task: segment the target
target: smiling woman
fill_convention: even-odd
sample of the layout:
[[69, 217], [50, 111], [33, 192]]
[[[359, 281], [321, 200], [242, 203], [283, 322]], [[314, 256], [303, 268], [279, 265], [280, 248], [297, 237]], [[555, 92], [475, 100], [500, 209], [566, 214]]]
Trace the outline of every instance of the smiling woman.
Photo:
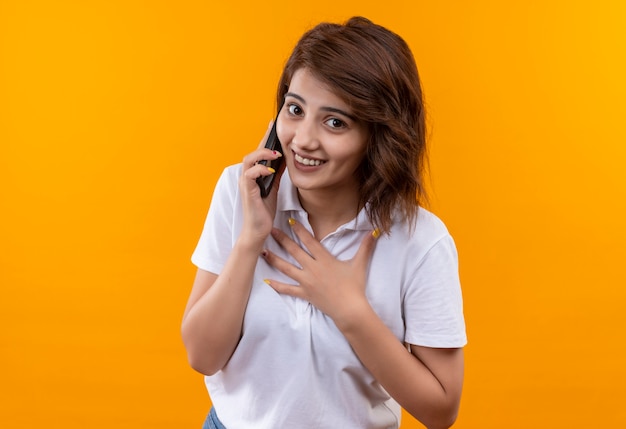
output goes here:
[[[191, 366], [205, 375], [213, 406], [204, 427], [398, 428], [400, 424], [400, 405], [429, 428], [449, 427], [455, 420], [460, 402], [464, 363], [462, 349], [466, 341], [455, 244], [440, 219], [419, 206], [424, 155], [424, 119], [419, 78], [411, 52], [399, 36], [363, 18], [352, 18], [344, 24], [321, 24], [306, 33], [295, 48], [280, 78], [277, 96], [279, 107], [276, 128], [284, 154], [265, 148], [262, 144], [238, 165], [227, 168], [217, 184], [203, 233], [191, 260], [199, 267], [183, 319], [182, 333]], [[280, 178], [267, 197], [262, 199], [257, 179], [275, 174]], [[287, 167], [277, 172], [256, 161], [283, 157]]]
[[[369, 137], [366, 123], [355, 118], [347, 104], [317, 79], [307, 68], [301, 68], [294, 75], [290, 83], [283, 107], [277, 119], [277, 133], [285, 152], [285, 158], [291, 181], [298, 190], [300, 202], [307, 212], [315, 235], [320, 239], [354, 217], [360, 208], [359, 182], [356, 173], [365, 156]], [[324, 213], [316, 213], [316, 208], [321, 209]], [[323, 201], [323, 206], [317, 206]]]
[[[622, 0], [497, 2], [484, 0], [449, 2], [350, 0], [293, 3], [282, 0], [250, 3], [191, 0], [175, 2], [132, 0], [84, 1], [0, 0], [0, 339], [2, 360], [0, 428], [198, 428], [210, 405], [202, 377], [190, 369], [180, 339], [180, 320], [196, 267], [188, 262], [221, 170], [254, 150], [269, 119], [275, 118], [276, 82], [301, 33], [322, 21], [341, 22], [357, 11], [399, 33], [413, 49], [422, 80], [426, 103], [430, 172], [426, 180], [431, 208], [453, 234], [460, 256], [464, 311], [470, 335], [460, 412], [455, 429], [626, 427], [626, 344], [623, 339], [626, 274], [623, 264], [626, 241], [626, 129], [623, 125], [625, 90], [626, 3]], [[255, 279], [239, 347], [221, 373], [233, 375], [236, 362], [253, 363], [269, 332], [282, 334], [287, 344], [265, 359], [263, 372], [293, 365], [298, 353], [284, 350], [309, 338], [315, 355], [307, 362], [321, 374], [270, 383], [256, 398], [280, 396], [288, 384], [303, 383], [315, 394], [292, 407], [305, 408], [326, 397], [312, 385], [327, 382], [344, 347], [334, 347], [325, 325], [311, 337], [295, 338], [286, 327], [285, 312], [294, 325], [310, 322], [294, 309], [304, 301], [278, 294], [262, 281], [297, 283], [275, 269]], [[402, 234], [393, 229], [377, 239], [368, 280], [367, 297], [377, 306], [395, 292], [390, 285], [403, 275], [393, 272], [410, 254], [398, 251], [381, 260], [388, 239]], [[290, 235], [289, 216], [309, 230], [297, 193], [289, 191], [287, 170], [279, 190], [281, 207], [295, 210], [275, 213], [273, 224]], [[342, 237], [375, 229], [361, 220], [321, 240], [337, 256], [346, 245]], [[323, 83], [360, 116], [367, 113], [344, 93], [351, 80]], [[267, 289], [283, 301], [263, 314], [257, 304]], [[231, 235], [240, 233], [232, 217], [217, 220]], [[357, 58], [348, 57], [351, 76], [364, 77]], [[403, 411], [402, 429], [424, 427]], [[373, 156], [378, 175], [393, 157]], [[217, 196], [211, 211], [219, 215], [219, 203], [227, 213], [229, 200]], [[377, 316], [393, 327], [395, 318], [382, 311]], [[268, 236], [268, 252], [280, 252], [273, 238]], [[222, 403], [215, 408], [225, 421], [229, 412]], [[266, 269], [265, 260], [256, 258], [258, 269]], [[233, 195], [240, 176], [234, 172]], [[386, 261], [386, 271], [373, 262]], [[224, 324], [211, 320], [211, 330]]]
[[[305, 71], [317, 80], [315, 91], [325, 89], [344, 108], [339, 110], [337, 106], [325, 106], [326, 111], [341, 114], [356, 126], [365, 127], [369, 142], [366, 146], [366, 155], [356, 172], [356, 178], [359, 184], [359, 204], [365, 207], [375, 224], [385, 232], [389, 230], [391, 217], [398, 211], [410, 221], [416, 216], [418, 207], [425, 198], [424, 180], [426, 152], [425, 118], [421, 84], [412, 52], [402, 38], [380, 26], [368, 26], [358, 19], [353, 19], [347, 29], [331, 24], [321, 24], [301, 38], [286, 64], [278, 85], [277, 102], [280, 107], [294, 87], [300, 83], [299, 74]], [[378, 203], [368, 205], [372, 200]]]

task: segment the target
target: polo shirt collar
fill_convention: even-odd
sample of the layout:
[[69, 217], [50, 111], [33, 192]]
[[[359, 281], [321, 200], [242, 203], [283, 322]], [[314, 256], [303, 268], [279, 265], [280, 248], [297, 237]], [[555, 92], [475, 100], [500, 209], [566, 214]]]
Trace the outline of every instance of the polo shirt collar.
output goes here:
[[[306, 217], [306, 213], [301, 204], [298, 197], [297, 189], [292, 183], [287, 170], [286, 169], [282, 176], [278, 193], [277, 204], [277, 212], [285, 212], [290, 211], [299, 212]], [[338, 228], [338, 230], [373, 230], [374, 228], [368, 217], [366, 209], [361, 209], [356, 218], [355, 218]]]

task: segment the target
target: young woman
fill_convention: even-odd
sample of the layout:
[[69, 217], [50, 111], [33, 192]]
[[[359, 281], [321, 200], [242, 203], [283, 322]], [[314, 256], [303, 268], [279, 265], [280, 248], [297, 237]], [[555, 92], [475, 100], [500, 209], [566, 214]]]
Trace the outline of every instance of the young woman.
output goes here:
[[[284, 153], [263, 148], [262, 144], [239, 164], [226, 169], [218, 182], [201, 238], [191, 260], [199, 268], [182, 322], [182, 334], [191, 366], [205, 375], [213, 407], [204, 425], [208, 428], [399, 428], [401, 406], [429, 428], [448, 428], [456, 419], [461, 395], [464, 363], [462, 349], [466, 340], [455, 244], [441, 221], [419, 205], [424, 198], [425, 142], [424, 112], [418, 72], [411, 52], [399, 35], [358, 16], [342, 25], [322, 23], [303, 35], [288, 60], [278, 86], [277, 132]], [[277, 174], [270, 196], [262, 199], [256, 178]], [[276, 172], [257, 162], [283, 156], [287, 169]]]

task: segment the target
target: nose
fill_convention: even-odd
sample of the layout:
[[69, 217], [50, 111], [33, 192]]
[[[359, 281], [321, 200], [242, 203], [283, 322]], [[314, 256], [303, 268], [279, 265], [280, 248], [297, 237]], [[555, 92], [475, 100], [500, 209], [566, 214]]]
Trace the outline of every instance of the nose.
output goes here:
[[317, 148], [319, 144], [318, 135], [315, 121], [305, 117], [298, 121], [297, 122], [294, 128], [294, 134], [292, 140], [292, 144], [299, 149], [307, 151], [313, 150]]

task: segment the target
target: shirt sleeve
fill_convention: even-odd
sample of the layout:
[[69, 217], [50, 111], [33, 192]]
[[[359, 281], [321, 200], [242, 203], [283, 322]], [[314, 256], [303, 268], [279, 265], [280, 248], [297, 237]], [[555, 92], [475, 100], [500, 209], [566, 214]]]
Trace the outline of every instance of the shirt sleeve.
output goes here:
[[201, 269], [217, 274], [221, 272], [232, 249], [233, 243], [235, 219], [235, 209], [238, 197], [238, 186], [239, 168], [232, 166], [225, 169], [217, 182], [209, 209], [199, 241], [191, 257], [192, 263]]
[[464, 346], [467, 342], [463, 310], [463, 303], [458, 270], [458, 257], [455, 243], [450, 235], [446, 234], [432, 245], [417, 264], [410, 284], [405, 293], [403, 309], [405, 321], [405, 341], [411, 344], [428, 347], [454, 348]]

